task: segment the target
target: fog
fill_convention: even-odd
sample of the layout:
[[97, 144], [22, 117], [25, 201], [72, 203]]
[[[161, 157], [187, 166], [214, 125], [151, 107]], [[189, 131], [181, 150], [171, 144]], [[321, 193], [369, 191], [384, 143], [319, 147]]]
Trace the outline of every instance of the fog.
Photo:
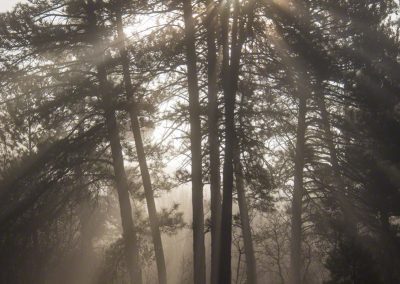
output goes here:
[[123, 0], [0, 0], [0, 284], [376, 284], [400, 284], [400, 55], [399, 0], [336, 1], [314, 0], [139, 1]]

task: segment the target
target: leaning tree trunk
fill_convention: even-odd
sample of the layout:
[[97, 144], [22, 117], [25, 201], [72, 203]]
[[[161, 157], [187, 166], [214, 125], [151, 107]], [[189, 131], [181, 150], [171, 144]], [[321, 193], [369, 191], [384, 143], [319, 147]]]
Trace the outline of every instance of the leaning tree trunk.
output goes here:
[[211, 205], [211, 263], [210, 284], [218, 284], [219, 256], [219, 247], [221, 228], [221, 200], [220, 185], [221, 181], [220, 174], [220, 149], [218, 119], [219, 110], [218, 109], [218, 97], [217, 74], [218, 70], [217, 61], [216, 34], [215, 26], [218, 22], [217, 15], [217, 10], [218, 8], [213, 1], [208, 0], [207, 3], [208, 10], [207, 21], [207, 55], [208, 77], [208, 131], [209, 143], [210, 179]]
[[158, 273], [158, 282], [161, 284], [167, 284], [167, 277], [164, 253], [159, 224], [152, 185], [149, 170], [147, 164], [145, 152], [141, 133], [137, 110], [137, 104], [134, 98], [134, 93], [130, 75], [128, 54], [125, 45], [125, 36], [123, 32], [122, 18], [120, 13], [117, 13], [117, 24], [119, 45], [119, 49], [123, 71], [123, 75], [126, 93], [128, 98], [128, 103], [131, 126], [135, 142], [137, 156], [139, 164], [143, 185], [147, 206], [153, 242]]
[[206, 284], [206, 279], [205, 251], [204, 236], [204, 220], [203, 197], [202, 172], [201, 143], [201, 125], [200, 114], [199, 91], [197, 78], [197, 74], [195, 44], [195, 28], [193, 19], [191, 1], [189, 0], [183, 0], [183, 6], [185, 29], [185, 44], [187, 72], [189, 100], [190, 130], [191, 151], [192, 159], [191, 169], [192, 189], [193, 230], [193, 259], [194, 271], [193, 275], [195, 284]]
[[105, 68], [102, 66], [98, 66], [98, 76], [100, 83], [99, 89], [103, 92], [103, 102], [105, 106], [105, 114], [106, 126], [110, 143], [114, 170], [117, 188], [120, 210], [125, 248], [125, 255], [127, 263], [127, 267], [130, 277], [131, 284], [138, 284], [142, 283], [142, 279], [141, 270], [139, 262], [139, 252], [137, 235], [132, 216], [132, 210], [130, 202], [129, 187], [124, 167], [124, 163], [119, 135], [119, 130], [115, 114], [109, 92], [107, 89], [107, 81]]
[[304, 163], [305, 143], [306, 121], [307, 104], [305, 94], [304, 92], [300, 94], [299, 102], [298, 121], [296, 139], [296, 145], [294, 163], [295, 161], [294, 170], [294, 184], [292, 204], [291, 233], [291, 273], [290, 284], [302, 284], [302, 279], [301, 274], [302, 268], [301, 254], [302, 232], [302, 210], [304, 189], [303, 186], [303, 177]]
[[[96, 75], [99, 82], [99, 90], [104, 108], [104, 115], [108, 138], [110, 144], [115, 178], [119, 202], [124, 244], [124, 250], [126, 262], [131, 284], [142, 284], [142, 276], [139, 261], [139, 249], [137, 235], [132, 216], [132, 209], [130, 201], [128, 180], [126, 176], [122, 151], [119, 134], [119, 130], [114, 109], [111, 91], [107, 79], [104, 54], [94, 54], [93, 57], [98, 56], [102, 59], [96, 66], [97, 71]], [[88, 0], [86, 8], [89, 33], [93, 46], [97, 46], [99, 37], [97, 26], [97, 20], [95, 12], [95, 4], [92, 0]]]

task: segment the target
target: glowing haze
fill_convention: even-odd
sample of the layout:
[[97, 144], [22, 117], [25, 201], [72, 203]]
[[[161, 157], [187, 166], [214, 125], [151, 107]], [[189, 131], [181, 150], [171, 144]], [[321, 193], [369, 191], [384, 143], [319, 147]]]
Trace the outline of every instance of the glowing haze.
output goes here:
[[6, 12], [13, 8], [17, 3], [22, 2], [24, 1], [22, 0], [0, 0], [0, 12]]

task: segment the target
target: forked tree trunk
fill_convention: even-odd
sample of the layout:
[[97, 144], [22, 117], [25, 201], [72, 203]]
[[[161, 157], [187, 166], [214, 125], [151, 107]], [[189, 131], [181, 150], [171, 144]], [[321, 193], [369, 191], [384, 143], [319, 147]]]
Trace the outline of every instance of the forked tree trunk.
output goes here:
[[125, 171], [121, 145], [119, 135], [119, 130], [111, 99], [107, 89], [107, 81], [105, 68], [99, 65], [98, 70], [98, 76], [100, 84], [99, 89], [102, 90], [103, 102], [105, 106], [105, 114], [106, 126], [110, 143], [115, 177], [117, 188], [120, 210], [125, 248], [125, 255], [131, 284], [142, 284], [142, 279], [141, 270], [139, 262], [139, 251], [137, 235], [132, 216], [132, 211], [129, 193], [129, 187]]
[[[104, 106], [104, 115], [109, 143], [111, 148], [112, 159], [115, 178], [118, 196], [123, 234], [125, 258], [131, 284], [142, 284], [142, 276], [139, 261], [139, 248], [136, 229], [134, 225], [132, 214], [132, 209], [130, 201], [129, 186], [124, 167], [124, 163], [119, 134], [119, 130], [114, 109], [111, 91], [107, 79], [104, 54], [97, 55], [101, 58], [100, 63], [96, 64], [97, 73], [96, 75], [99, 82], [98, 90], [100, 93], [102, 102]], [[88, 0], [86, 8], [89, 33], [93, 46], [98, 45], [98, 39], [101, 38], [98, 34], [97, 25], [97, 20], [95, 12], [95, 4], [92, 0]]]
[[303, 177], [304, 163], [305, 143], [306, 121], [307, 101], [304, 93], [301, 92], [299, 100], [298, 121], [296, 139], [294, 174], [294, 184], [292, 204], [291, 231], [291, 271], [290, 284], [302, 284], [302, 262], [301, 258], [302, 252], [301, 253], [302, 235], [302, 210], [304, 189], [303, 186]]
[[124, 84], [128, 100], [128, 104], [131, 126], [135, 142], [137, 156], [141, 174], [142, 180], [147, 206], [152, 237], [154, 246], [158, 275], [158, 282], [161, 284], [167, 284], [167, 277], [165, 260], [163, 247], [154, 196], [149, 170], [147, 164], [145, 152], [141, 133], [137, 110], [137, 104], [135, 101], [133, 88], [130, 75], [129, 60], [125, 44], [125, 36], [123, 32], [123, 27], [121, 14], [117, 12], [117, 24], [119, 45], [119, 49], [123, 71]]
[[219, 129], [218, 125], [219, 121], [218, 116], [219, 112], [218, 107], [218, 97], [217, 74], [218, 70], [217, 61], [216, 34], [215, 28], [218, 22], [217, 15], [218, 8], [213, 1], [207, 0], [207, 9], [208, 13], [207, 18], [207, 49], [208, 83], [208, 138], [210, 169], [211, 215], [211, 265], [210, 280], [211, 284], [218, 284], [219, 256], [219, 247], [221, 228], [221, 200], [220, 185], [221, 181], [220, 174], [220, 149], [219, 134], [218, 136]]
[[[228, 36], [230, 1], [223, 2], [225, 6], [221, 7], [221, 40], [223, 52], [222, 73], [222, 83], [224, 94], [225, 122], [225, 151], [223, 171], [223, 199], [222, 206], [221, 229], [220, 265], [219, 284], [231, 284], [231, 254], [232, 232], [232, 199], [234, 171], [234, 150], [236, 137], [235, 122], [235, 112], [236, 94], [238, 87], [241, 54], [244, 41], [246, 36], [244, 26], [244, 20], [240, 16], [240, 2], [235, 0], [232, 27], [232, 35], [231, 50], [229, 51], [229, 43]], [[231, 56], [229, 65], [229, 52]]]
[[192, 189], [193, 230], [193, 259], [194, 271], [193, 275], [195, 284], [206, 284], [205, 248], [204, 239], [204, 220], [203, 197], [202, 170], [201, 145], [201, 129], [200, 112], [199, 93], [197, 75], [195, 44], [195, 28], [193, 19], [191, 1], [189, 0], [183, 0], [183, 6], [185, 30], [185, 46], [188, 84], [189, 102], [190, 128], [191, 153], [192, 159], [191, 169]]

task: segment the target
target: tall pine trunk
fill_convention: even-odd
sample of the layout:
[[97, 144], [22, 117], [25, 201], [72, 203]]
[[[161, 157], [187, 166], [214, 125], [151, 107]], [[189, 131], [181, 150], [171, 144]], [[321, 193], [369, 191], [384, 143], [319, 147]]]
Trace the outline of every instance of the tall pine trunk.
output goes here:
[[307, 107], [306, 93], [300, 93], [299, 100], [298, 121], [296, 139], [296, 145], [294, 163], [295, 161], [294, 170], [294, 184], [292, 204], [291, 231], [291, 242], [290, 247], [291, 251], [290, 260], [291, 267], [290, 284], [302, 284], [302, 254], [301, 249], [302, 245], [302, 211], [304, 190], [303, 183], [304, 158], [305, 148], [306, 117]]
[[167, 277], [164, 253], [159, 224], [151, 180], [146, 158], [137, 111], [137, 104], [135, 101], [133, 88], [130, 75], [129, 60], [125, 44], [125, 36], [123, 32], [123, 28], [121, 14], [117, 12], [117, 24], [119, 45], [119, 49], [123, 71], [123, 75], [126, 93], [128, 98], [128, 109], [130, 117], [131, 125], [135, 143], [137, 156], [141, 174], [142, 180], [147, 206], [153, 242], [158, 273], [158, 280], [160, 284], [167, 284]]
[[204, 220], [203, 197], [202, 170], [201, 145], [201, 127], [200, 112], [199, 93], [196, 62], [195, 29], [192, 11], [191, 0], [183, 0], [183, 6], [185, 29], [185, 46], [188, 84], [189, 102], [190, 128], [191, 153], [192, 159], [191, 168], [192, 190], [193, 229], [193, 259], [194, 271], [193, 275], [195, 284], [206, 284], [205, 248], [204, 239]]
[[210, 280], [211, 284], [218, 284], [219, 256], [219, 246], [221, 230], [221, 200], [220, 185], [221, 181], [220, 174], [220, 144], [218, 135], [219, 129], [218, 125], [219, 121], [218, 116], [219, 112], [218, 107], [218, 97], [217, 74], [218, 70], [217, 61], [216, 34], [216, 30], [215, 28], [218, 22], [217, 15], [217, 10], [218, 8], [213, 1], [207, 0], [207, 7], [208, 14], [207, 25], [207, 55], [208, 77], [208, 135], [210, 170], [211, 214], [211, 267]]
[[219, 284], [231, 284], [231, 254], [232, 232], [232, 204], [233, 182], [233, 141], [235, 137], [234, 112], [235, 102], [235, 92], [232, 92], [231, 85], [236, 83], [231, 81], [229, 61], [229, 41], [228, 37], [230, 1], [223, 1], [221, 9], [221, 27], [222, 61], [222, 73], [221, 71], [224, 103], [225, 117], [224, 125], [225, 131], [225, 143], [223, 167], [223, 198], [222, 203], [221, 226], [220, 253], [220, 259], [218, 281]]
[[[118, 196], [123, 234], [125, 258], [131, 284], [142, 284], [142, 277], [139, 259], [139, 248], [136, 229], [134, 225], [132, 214], [132, 209], [130, 201], [129, 188], [128, 182], [125, 171], [121, 144], [119, 134], [119, 130], [114, 109], [111, 91], [107, 79], [107, 71], [106, 71], [104, 54], [98, 55], [102, 60], [96, 65], [97, 73], [96, 75], [99, 82], [99, 90], [104, 108], [104, 115], [109, 143], [111, 148], [112, 159], [115, 178]], [[95, 12], [95, 4], [92, 0], [88, 0], [86, 8], [89, 32], [95, 47], [101, 37], [98, 33], [97, 24], [97, 20]]]
[[[230, 1], [223, 2], [225, 6], [221, 6], [221, 40], [223, 57], [222, 68], [222, 83], [224, 95], [225, 123], [224, 122], [225, 132], [225, 147], [223, 171], [223, 200], [222, 204], [220, 252], [219, 284], [227, 284], [231, 283], [231, 254], [232, 232], [232, 203], [234, 168], [234, 152], [236, 136], [235, 123], [235, 108], [236, 94], [238, 87], [240, 64], [242, 46], [245, 39], [244, 24], [244, 20], [240, 16], [240, 2], [236, 0], [234, 4], [234, 10], [232, 26], [232, 35], [231, 50], [229, 51], [229, 36], [228, 38]], [[229, 65], [229, 54], [230, 52], [231, 56]]]

